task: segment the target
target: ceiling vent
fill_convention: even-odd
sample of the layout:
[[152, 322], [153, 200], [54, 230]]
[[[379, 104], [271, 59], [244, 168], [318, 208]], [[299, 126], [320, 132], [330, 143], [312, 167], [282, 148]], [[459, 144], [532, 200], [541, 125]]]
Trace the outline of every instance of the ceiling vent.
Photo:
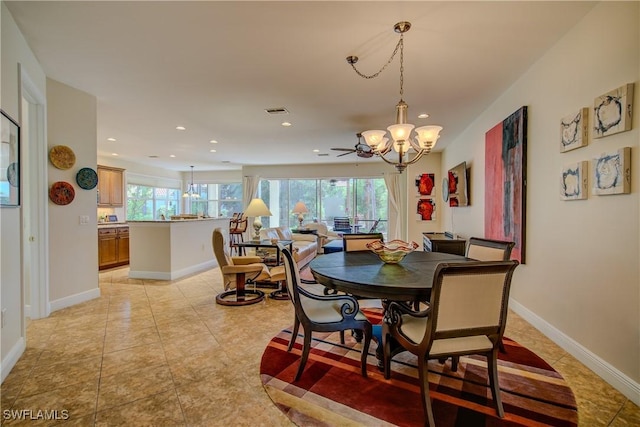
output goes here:
[[318, 154], [317, 155], [322, 157], [330, 155], [327, 153], [320, 153]]
[[289, 113], [287, 109], [283, 107], [278, 107], [274, 108], [269, 108], [264, 110], [269, 114], [277, 115], [278, 114], [287, 114]]

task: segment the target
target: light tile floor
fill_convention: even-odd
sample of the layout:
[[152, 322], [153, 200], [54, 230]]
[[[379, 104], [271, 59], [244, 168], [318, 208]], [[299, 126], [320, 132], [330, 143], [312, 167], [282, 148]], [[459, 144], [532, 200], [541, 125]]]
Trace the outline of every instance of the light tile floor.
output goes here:
[[[272, 403], [262, 387], [259, 375], [260, 358], [267, 343], [280, 330], [292, 324], [293, 312], [290, 302], [267, 299], [264, 303], [242, 307], [226, 307], [215, 304], [215, 295], [223, 290], [218, 268], [173, 282], [128, 279], [128, 267], [100, 272], [101, 297], [54, 313], [48, 318], [31, 321], [27, 329], [27, 350], [1, 386], [2, 425], [50, 425], [55, 423], [38, 420], [20, 421], [7, 416], [6, 410], [32, 410], [30, 417], [36, 417], [39, 410], [57, 410], [59, 418], [70, 415], [63, 424], [81, 426], [131, 425], [166, 426], [183, 425], [202, 426], [291, 426], [290, 421]], [[640, 426], [639, 408], [515, 314], [511, 312], [506, 335], [534, 351], [557, 369], [571, 385], [577, 399], [581, 426]]]

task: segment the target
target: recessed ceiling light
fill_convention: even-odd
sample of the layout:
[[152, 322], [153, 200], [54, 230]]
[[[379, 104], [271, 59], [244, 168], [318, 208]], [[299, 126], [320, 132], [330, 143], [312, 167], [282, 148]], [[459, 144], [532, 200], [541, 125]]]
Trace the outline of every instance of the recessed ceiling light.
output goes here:
[[425, 119], [423, 118], [428, 118], [429, 116], [429, 114], [425, 113], [421, 113], [423, 114], [419, 114], [418, 117], [418, 118]]
[[177, 125], [176, 130], [183, 131], [187, 129], [183, 126], [178, 126]]
[[118, 153], [113, 153], [110, 155], [114, 156], [118, 156]]
[[311, 150], [315, 153], [319, 153], [321, 151], [317, 149], [313, 149], [315, 150]]
[[284, 122], [283, 121], [282, 126], [287, 127], [289, 127], [293, 125], [289, 122]]
[[218, 152], [214, 149], [211, 149], [210, 151], [211, 153], [215, 153]]
[[173, 158], [177, 157], [173, 154], [172, 154], [168, 157]]
[[112, 137], [106, 139], [111, 142], [115, 142], [117, 140], [114, 138], [110, 138]]
[[213, 144], [217, 144], [219, 142], [216, 140], [210, 140], [209, 142]]

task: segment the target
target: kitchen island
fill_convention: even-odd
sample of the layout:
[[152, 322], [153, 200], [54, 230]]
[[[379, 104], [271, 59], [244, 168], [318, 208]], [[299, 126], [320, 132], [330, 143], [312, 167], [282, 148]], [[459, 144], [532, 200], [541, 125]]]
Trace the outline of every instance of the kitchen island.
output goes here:
[[129, 277], [141, 279], [174, 280], [192, 274], [215, 267], [217, 263], [213, 254], [211, 240], [212, 233], [215, 228], [220, 227], [228, 233], [229, 218], [204, 218], [200, 219], [190, 219], [155, 221], [128, 221], [130, 242], [129, 247], [130, 268]]

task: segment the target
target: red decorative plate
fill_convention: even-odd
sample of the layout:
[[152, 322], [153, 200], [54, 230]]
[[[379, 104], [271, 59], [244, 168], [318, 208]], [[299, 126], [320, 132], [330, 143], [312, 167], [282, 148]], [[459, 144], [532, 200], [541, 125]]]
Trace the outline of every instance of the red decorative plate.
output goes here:
[[58, 205], [66, 205], [71, 203], [74, 199], [75, 195], [75, 191], [72, 185], [67, 182], [60, 181], [53, 184], [49, 190], [49, 194], [50, 200], [54, 203]]

